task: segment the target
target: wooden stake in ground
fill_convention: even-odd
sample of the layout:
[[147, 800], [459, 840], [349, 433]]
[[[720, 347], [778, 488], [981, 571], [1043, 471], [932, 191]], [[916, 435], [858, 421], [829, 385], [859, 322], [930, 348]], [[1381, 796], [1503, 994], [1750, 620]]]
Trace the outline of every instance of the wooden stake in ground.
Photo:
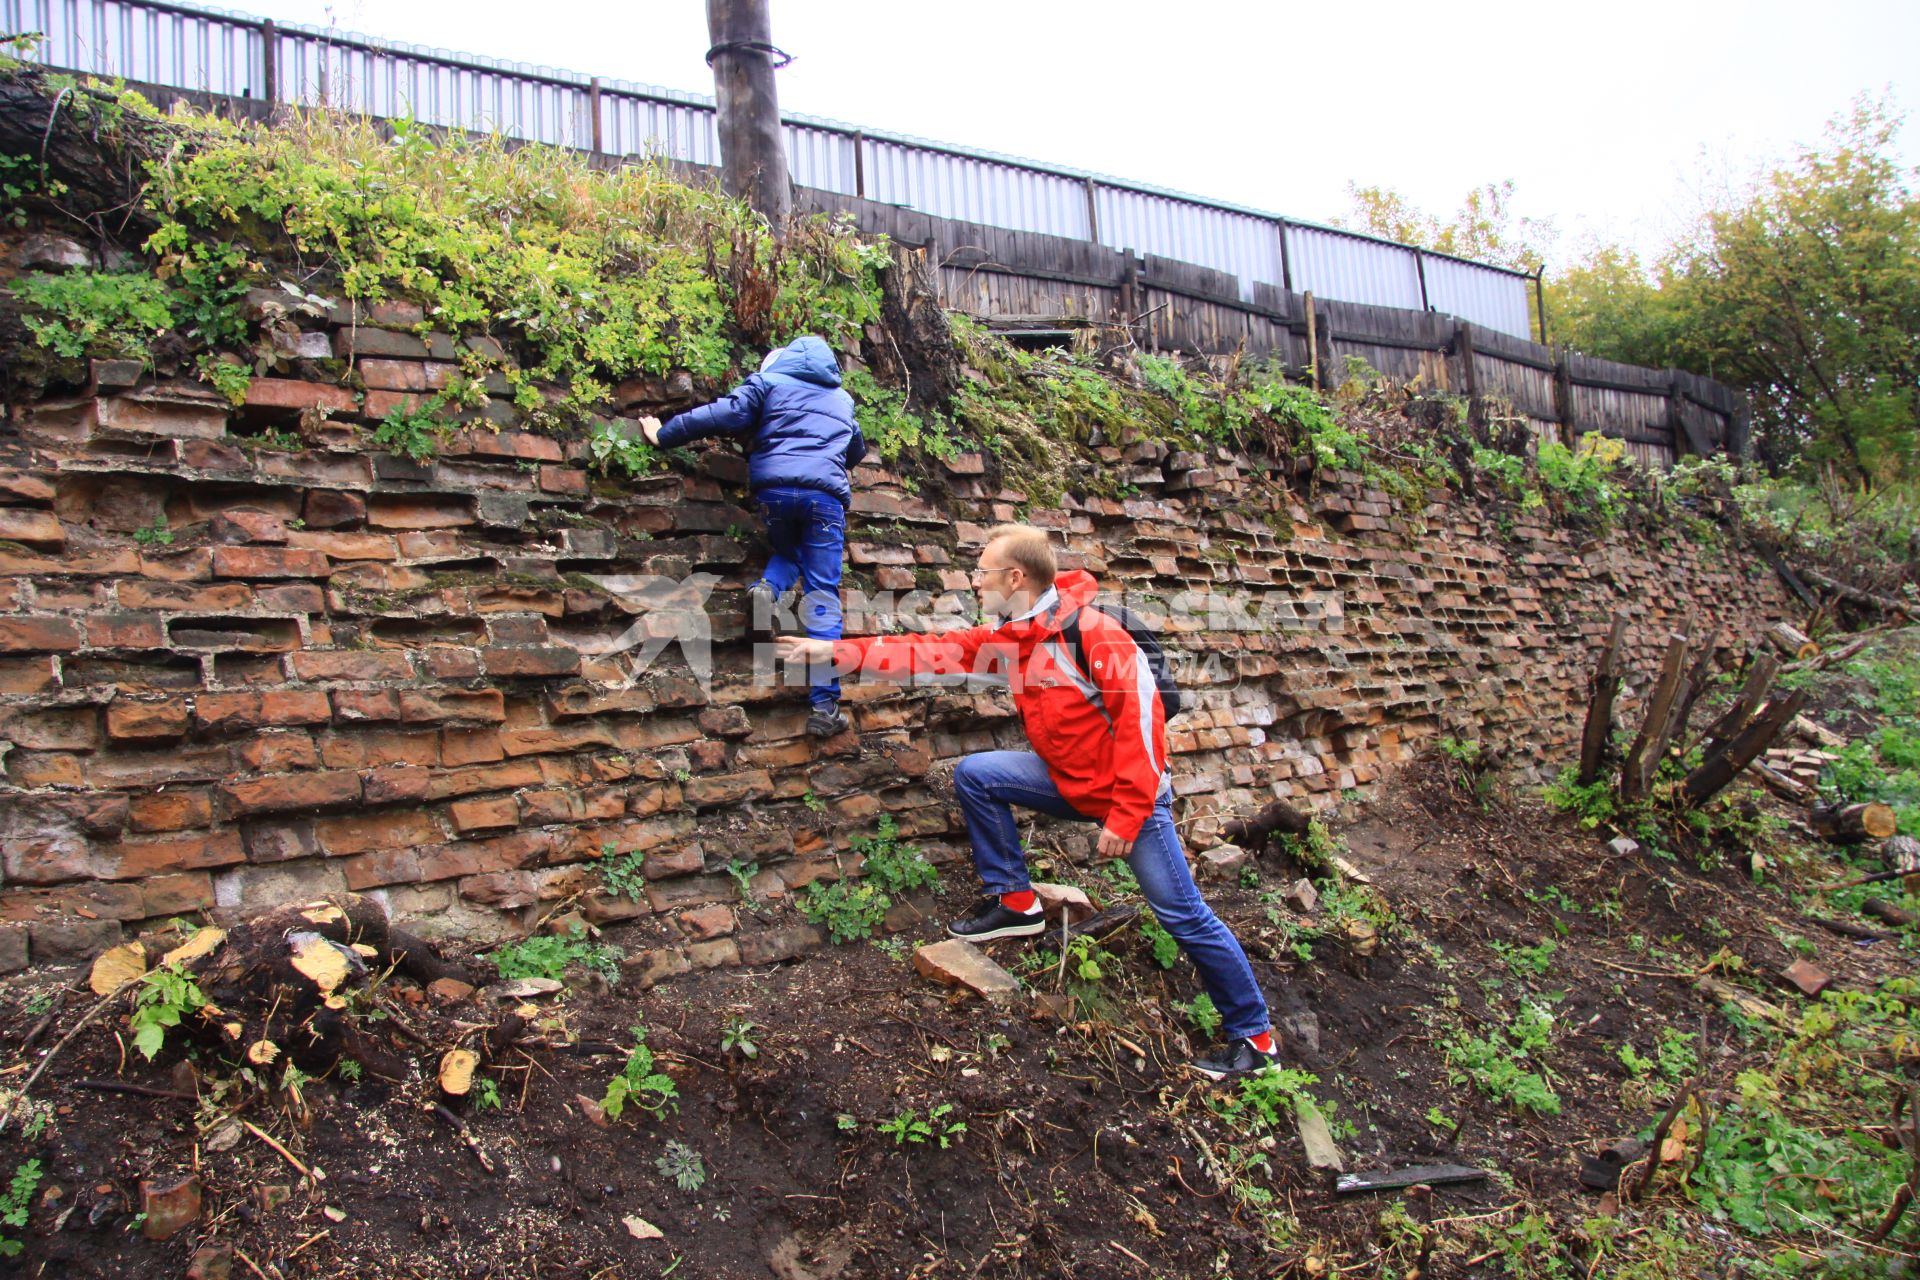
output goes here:
[[1733, 705], [1707, 729], [1703, 737], [1703, 755], [1709, 757], [1718, 754], [1758, 710], [1770, 689], [1781, 668], [1779, 660], [1771, 654], [1763, 652], [1755, 655], [1748, 668], [1747, 679]]
[[1895, 834], [1897, 822], [1893, 809], [1884, 803], [1863, 803], [1848, 805], [1816, 805], [1808, 811], [1809, 826], [1822, 838], [1833, 843], [1857, 843], [1869, 838], [1885, 839]]
[[1644, 722], [1629, 751], [1622, 772], [1620, 789], [1622, 798], [1630, 802], [1639, 800], [1647, 794], [1661, 754], [1664, 750], [1671, 715], [1684, 673], [1687, 639], [1685, 634], [1673, 634], [1669, 637], [1659, 676], [1648, 704]]
[[1591, 679], [1587, 716], [1583, 732], [1578, 781], [1583, 786], [1592, 784], [1599, 776], [1611, 731], [1613, 705], [1621, 680], [1621, 651], [1628, 619], [1624, 613], [1616, 613]]
[[1698, 807], [1726, 786], [1772, 742], [1799, 711], [1805, 699], [1805, 690], [1795, 690], [1755, 718], [1728, 743], [1723, 751], [1706, 759], [1684, 779], [1679, 793], [1686, 807]]

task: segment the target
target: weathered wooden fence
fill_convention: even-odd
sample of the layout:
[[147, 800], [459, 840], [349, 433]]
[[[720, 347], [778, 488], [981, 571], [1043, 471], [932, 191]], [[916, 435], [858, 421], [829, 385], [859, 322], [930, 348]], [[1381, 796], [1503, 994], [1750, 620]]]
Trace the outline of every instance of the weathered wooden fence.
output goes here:
[[1748, 409], [1743, 395], [1715, 381], [1684, 372], [1628, 366], [1537, 343], [1440, 313], [1331, 300], [1258, 283], [1246, 301], [1234, 275], [1189, 263], [1113, 250], [1089, 242], [933, 217], [916, 211], [828, 192], [800, 190], [796, 208], [851, 215], [862, 229], [928, 249], [939, 269], [946, 305], [1001, 328], [1056, 336], [1080, 327], [1106, 331], [1106, 344], [1131, 342], [1151, 351], [1272, 358], [1297, 375], [1337, 384], [1351, 357], [1396, 380], [1461, 394], [1504, 396], [1540, 437], [1572, 444], [1591, 431], [1619, 440], [1647, 464], [1671, 465], [1680, 456], [1745, 451]]

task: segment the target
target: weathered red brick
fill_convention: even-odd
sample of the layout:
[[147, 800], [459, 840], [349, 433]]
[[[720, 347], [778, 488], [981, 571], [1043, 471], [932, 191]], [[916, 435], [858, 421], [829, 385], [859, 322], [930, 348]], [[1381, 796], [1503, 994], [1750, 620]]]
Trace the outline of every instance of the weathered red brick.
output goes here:
[[306, 681], [335, 680], [369, 682], [411, 680], [413, 673], [408, 655], [403, 652], [379, 650], [302, 650], [291, 655], [290, 662], [296, 678]]
[[296, 531], [288, 535], [289, 545], [297, 549], [317, 551], [337, 561], [392, 561], [398, 556], [394, 537], [380, 534], [303, 531]]
[[401, 719], [398, 691], [390, 688], [375, 688], [362, 690], [335, 690], [331, 695], [337, 718], [343, 723], [391, 721]]
[[341, 805], [358, 801], [361, 796], [361, 778], [356, 772], [334, 771], [266, 777], [248, 781], [224, 784], [220, 789], [231, 811], [240, 815]]
[[431, 398], [427, 393], [380, 390], [374, 390], [367, 393], [364, 411], [368, 419], [383, 419], [396, 410], [411, 413], [431, 409]]
[[210, 875], [205, 870], [151, 877], [138, 886], [141, 899], [141, 912], [144, 917], [182, 915], [215, 907], [215, 896]]
[[235, 749], [236, 758], [244, 769], [264, 773], [279, 773], [319, 768], [320, 762], [318, 751], [311, 735], [303, 731], [267, 730], [246, 738]]
[[160, 617], [156, 614], [136, 613], [92, 613], [85, 620], [88, 646], [96, 648], [159, 648], [167, 643]]
[[67, 652], [79, 649], [82, 643], [79, 627], [72, 621], [62, 618], [0, 617], [0, 652]]
[[314, 489], [307, 493], [302, 510], [304, 521], [309, 530], [332, 529], [364, 520], [366, 515], [366, 503], [364, 498], [355, 493], [321, 489]]
[[571, 496], [585, 496], [589, 491], [589, 481], [585, 472], [572, 467], [553, 465], [542, 465], [539, 474], [539, 483], [542, 491], [558, 495]]
[[543, 776], [534, 761], [518, 760], [487, 766], [478, 766], [435, 773], [428, 781], [424, 798], [436, 800], [447, 799], [486, 791], [507, 790], [542, 784]]
[[413, 497], [394, 495], [375, 495], [368, 502], [367, 522], [372, 528], [403, 530], [419, 530], [467, 526], [475, 523], [471, 500], [465, 498], [451, 497]]
[[60, 686], [54, 667], [54, 659], [50, 656], [0, 658], [0, 694], [26, 695], [49, 691]]
[[418, 882], [421, 877], [416, 851], [412, 849], [397, 849], [372, 852], [347, 858], [341, 865], [348, 888], [356, 892], [387, 885]]
[[128, 608], [175, 612], [188, 612], [215, 615], [238, 612], [247, 608], [255, 597], [253, 591], [245, 584], [233, 583], [199, 586], [132, 579], [119, 583], [117, 591], [120, 604]]
[[229, 865], [245, 861], [245, 851], [239, 833], [229, 831], [171, 836], [142, 841], [124, 841], [102, 846], [98, 853], [99, 875], [109, 879], [129, 879]]
[[420, 850], [418, 859], [422, 880], [434, 880], [511, 870], [538, 865], [548, 857], [554, 845], [551, 833], [536, 831], [523, 831], [508, 835], [479, 840], [428, 847]]
[[490, 728], [460, 729], [456, 728], [442, 731], [441, 761], [449, 766], [496, 762], [504, 758], [505, 752], [500, 740], [498, 730]]
[[8, 739], [18, 747], [34, 750], [89, 750], [100, 744], [99, 715], [93, 707], [61, 707], [41, 710], [21, 710], [0, 717], [0, 736]]
[[53, 513], [42, 510], [0, 507], [0, 539], [36, 546], [57, 548], [65, 544], [65, 531], [60, 521]]
[[330, 856], [344, 856], [384, 850], [409, 849], [443, 840], [445, 835], [429, 813], [417, 810], [366, 813], [319, 819], [313, 825], [315, 837], [321, 849]]
[[697, 806], [706, 807], [722, 804], [736, 804], [752, 798], [766, 798], [773, 791], [773, 781], [765, 770], [751, 770], [745, 772], [715, 777], [694, 778], [685, 784], [686, 799]]
[[[447, 385], [453, 365], [430, 365], [424, 361], [370, 358], [359, 362], [357, 366], [367, 387], [371, 390], [419, 392], [437, 390]], [[430, 377], [429, 369], [435, 370]]]
[[327, 724], [333, 716], [327, 693], [315, 690], [267, 690], [199, 694], [195, 702], [195, 717], [200, 729], [209, 732], [230, 732], [264, 727]]
[[329, 566], [326, 556], [316, 551], [287, 548], [243, 546], [222, 546], [213, 548], [212, 559], [213, 570], [216, 577], [252, 579], [291, 578], [314, 578], [327, 576]]
[[288, 542], [289, 533], [284, 519], [278, 514], [253, 508], [230, 508], [216, 513], [210, 524], [210, 533], [216, 541], [227, 544], [265, 543], [284, 544]]
[[447, 453], [558, 463], [564, 458], [564, 451], [557, 440], [528, 432], [471, 430], [458, 433], [448, 443]]
[[464, 689], [402, 690], [399, 695], [401, 718], [407, 722], [470, 721], [497, 723], [505, 719], [503, 693], [497, 689], [465, 690]]
[[7, 755], [4, 763], [9, 780], [16, 786], [29, 789], [47, 787], [81, 787], [84, 783], [81, 758], [73, 755], [16, 750]]
[[503, 731], [499, 741], [508, 756], [520, 756], [553, 752], [570, 752], [615, 745], [613, 737], [605, 726], [592, 720], [574, 720], [557, 726]]
[[358, 410], [358, 401], [349, 389], [336, 385], [290, 379], [256, 378], [249, 383], [245, 401], [247, 407], [291, 410], [296, 411], [322, 409], [349, 416]]
[[190, 716], [187, 706], [181, 700], [135, 701], [122, 698], [109, 704], [107, 710], [107, 729], [109, 737], [117, 741], [172, 738], [184, 735], [189, 728]]
[[322, 736], [320, 746], [323, 763], [330, 768], [370, 769], [394, 765], [430, 766], [441, 762], [440, 735], [431, 729], [410, 731], [380, 730], [327, 734]]
[[551, 677], [575, 674], [581, 669], [579, 651], [561, 646], [538, 646], [534, 647], [500, 647], [484, 649], [482, 655], [487, 674], [496, 677]]
[[193, 788], [153, 792], [132, 797], [129, 808], [129, 825], [132, 831], [143, 833], [170, 832], [208, 826], [212, 819], [211, 793], [203, 789]]
[[438, 679], [453, 680], [479, 677], [482, 672], [479, 649], [439, 645], [435, 645], [425, 651], [428, 674]]
[[364, 797], [368, 804], [402, 803], [425, 799], [435, 774], [427, 768], [397, 765], [373, 769], [365, 774]]
[[690, 937], [699, 940], [710, 939], [734, 933], [736, 922], [732, 909], [724, 904], [716, 903], [691, 909], [680, 914], [677, 920]]
[[488, 796], [458, 801], [450, 806], [449, 813], [455, 829], [464, 835], [480, 831], [516, 827], [520, 821], [518, 806], [512, 796]]
[[173, 582], [203, 581], [212, 575], [212, 554], [207, 547], [191, 547], [165, 552], [142, 552], [137, 557], [137, 571], [143, 576], [159, 580]]

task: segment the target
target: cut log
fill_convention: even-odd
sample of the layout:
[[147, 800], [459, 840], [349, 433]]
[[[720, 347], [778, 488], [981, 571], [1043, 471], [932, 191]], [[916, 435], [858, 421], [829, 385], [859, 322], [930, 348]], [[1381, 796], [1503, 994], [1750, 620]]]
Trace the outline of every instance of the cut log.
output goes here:
[[1666, 735], [1684, 674], [1687, 636], [1677, 633], [1669, 636], [1660, 672], [1652, 695], [1648, 702], [1645, 720], [1628, 753], [1622, 772], [1620, 789], [1623, 799], [1634, 801], [1646, 796], [1666, 741]]
[[1895, 814], [1890, 806], [1880, 803], [1864, 803], [1848, 805], [1817, 805], [1808, 811], [1809, 824], [1817, 835], [1832, 843], [1857, 843], [1868, 838], [1883, 839], [1893, 835], [1898, 827]]
[[1906, 910], [1884, 900], [1873, 898], [1866, 898], [1861, 905], [1861, 912], [1899, 928], [1920, 924], [1920, 915]]
[[1772, 742], [1799, 711], [1805, 699], [1805, 690], [1794, 690], [1784, 699], [1774, 704], [1754, 719], [1733, 738], [1719, 754], [1707, 758], [1685, 778], [1680, 791], [1682, 802], [1688, 807], [1698, 807], [1726, 786]]
[[1785, 623], [1777, 623], [1767, 629], [1764, 633], [1766, 639], [1790, 660], [1803, 660], [1818, 655], [1819, 648], [1804, 632]]
[[1819, 724], [1804, 714], [1794, 718], [1790, 725], [1791, 731], [1806, 740], [1820, 747], [1832, 750], [1843, 749], [1847, 744], [1847, 737]]
[[1807, 569], [1802, 574], [1809, 581], [1831, 592], [1850, 603], [1899, 618], [1905, 618], [1913, 615], [1915, 607], [1904, 601], [1867, 591], [1843, 582], [1817, 570]]
[[1906, 874], [1920, 872], [1920, 840], [1904, 835], [1896, 835], [1887, 839], [1880, 850], [1883, 861], [1889, 869]]
[[1780, 797], [1803, 805], [1811, 802], [1815, 796], [1813, 789], [1779, 772], [1761, 760], [1756, 759], [1748, 765], [1748, 773], [1769, 790]]
[[1706, 730], [1703, 740], [1703, 756], [1710, 757], [1719, 753], [1756, 712], [1765, 698], [1780, 670], [1779, 660], [1769, 653], [1762, 652], [1755, 655], [1749, 665], [1746, 681], [1731, 707]]
[[1583, 733], [1578, 779], [1580, 785], [1590, 785], [1599, 777], [1612, 728], [1612, 710], [1621, 679], [1621, 651], [1628, 619], [1624, 613], [1616, 613], [1591, 678], [1587, 715]]

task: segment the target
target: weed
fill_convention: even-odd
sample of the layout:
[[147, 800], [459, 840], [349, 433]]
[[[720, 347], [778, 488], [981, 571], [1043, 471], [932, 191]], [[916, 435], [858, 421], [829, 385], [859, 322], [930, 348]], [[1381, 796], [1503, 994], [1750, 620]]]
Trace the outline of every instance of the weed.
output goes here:
[[370, 437], [373, 446], [405, 457], [419, 465], [432, 461], [449, 433], [449, 428], [435, 417], [432, 408], [395, 405], [373, 430]]
[[183, 1015], [205, 1007], [208, 1001], [192, 977], [175, 964], [155, 969], [144, 975], [135, 990], [135, 1007], [130, 1020], [135, 1046], [150, 1062], [163, 1046], [166, 1029], [180, 1025]]
[[1577, 782], [1577, 770], [1571, 766], [1562, 770], [1556, 781], [1545, 790], [1544, 798], [1551, 807], [1576, 815], [1582, 828], [1593, 829], [1614, 818], [1619, 811], [1618, 803], [1611, 784], [1604, 778], [1584, 786]]
[[887, 894], [901, 894], [920, 888], [937, 888], [940, 882], [939, 872], [927, 860], [919, 847], [900, 842], [897, 824], [890, 815], [883, 815], [877, 822], [875, 835], [869, 837], [855, 836], [850, 841], [851, 850], [864, 858], [862, 874]]
[[677, 1110], [678, 1088], [672, 1078], [656, 1070], [653, 1053], [646, 1043], [647, 1031], [643, 1024], [637, 1023], [630, 1028], [634, 1043], [620, 1072], [609, 1083], [600, 1104], [608, 1119], [617, 1121], [630, 1103], [648, 1114], [657, 1116], [669, 1109]]
[[628, 426], [617, 421], [598, 421], [590, 430], [587, 442], [590, 457], [596, 469], [608, 474], [619, 472], [630, 478], [644, 477], [660, 469], [662, 459], [661, 452]]
[[602, 883], [609, 894], [638, 902], [644, 900], [646, 880], [643, 873], [645, 857], [640, 851], [632, 850], [625, 853], [616, 853], [616, 846], [609, 844], [602, 846], [598, 869]]
[[568, 970], [576, 965], [602, 977], [610, 983], [618, 981], [619, 963], [625, 953], [619, 948], [595, 943], [589, 939], [585, 926], [576, 924], [568, 935], [540, 935], [500, 947], [490, 956], [499, 974], [503, 979], [543, 978], [563, 981]]
[[705, 1183], [707, 1175], [703, 1160], [699, 1152], [682, 1142], [671, 1140], [666, 1144], [665, 1152], [655, 1160], [656, 1169], [665, 1177], [669, 1177], [680, 1190], [690, 1193], [698, 1191]]
[[1553, 1021], [1551, 1010], [1538, 1001], [1524, 1000], [1506, 1028], [1493, 1027], [1485, 1037], [1474, 1037], [1460, 1030], [1441, 1045], [1454, 1083], [1472, 1083], [1494, 1100], [1545, 1115], [1558, 1115], [1561, 1103], [1542, 1073], [1528, 1070], [1521, 1063], [1537, 1060], [1549, 1044]]
[[236, 407], [244, 405], [253, 377], [248, 367], [236, 361], [209, 354], [202, 354], [196, 362], [196, 368], [202, 379], [212, 386], [230, 404]]
[[136, 544], [143, 546], [170, 546], [174, 539], [174, 533], [170, 530], [165, 516], [158, 516], [152, 525], [135, 530], [133, 537]]
[[39, 345], [66, 359], [81, 359], [91, 356], [151, 360], [151, 340], [175, 327], [177, 320], [174, 293], [150, 272], [117, 272], [72, 271], [59, 274], [29, 274], [12, 286], [28, 307], [20, 317]]
[[742, 1058], [752, 1059], [757, 1057], [760, 1051], [753, 1037], [758, 1033], [759, 1028], [745, 1017], [729, 1017], [724, 1023], [720, 1045], [723, 1054], [738, 1052]]
[[1445, 736], [1440, 739], [1437, 748], [1450, 763], [1448, 772], [1450, 780], [1477, 803], [1484, 803], [1492, 787], [1493, 777], [1487, 769], [1480, 742]]
[[1518, 977], [1543, 977], [1548, 971], [1557, 945], [1550, 939], [1544, 939], [1533, 947], [1520, 947], [1516, 945], [1494, 942], [1490, 944], [1490, 949], [1504, 960], [1508, 967]]
[[497, 1082], [492, 1077], [480, 1076], [474, 1082], [474, 1102], [477, 1109], [483, 1111], [502, 1109], [503, 1102]]
[[[27, 1224], [33, 1197], [43, 1177], [43, 1171], [39, 1160], [29, 1158], [16, 1167], [4, 1194], [0, 1194], [0, 1224], [10, 1232], [23, 1231]], [[23, 1251], [23, 1241], [0, 1234], [0, 1257], [15, 1258]]]
[[1180, 955], [1178, 943], [1152, 915], [1144, 915], [1139, 918], [1138, 928], [1149, 944], [1154, 961], [1162, 969], [1171, 969]]
[[940, 1103], [930, 1108], [923, 1118], [913, 1109], [903, 1110], [891, 1119], [878, 1124], [879, 1133], [893, 1138], [897, 1146], [925, 1144], [936, 1141], [941, 1149], [946, 1149], [968, 1129], [964, 1121], [951, 1121], [946, 1118], [954, 1111], [952, 1103]]
[[743, 904], [756, 913], [760, 910], [760, 905], [753, 890], [752, 882], [759, 869], [757, 861], [748, 862], [732, 858], [727, 864], [725, 870], [735, 883]]
[[869, 937], [881, 926], [892, 903], [890, 897], [875, 884], [840, 880], [830, 885], [816, 880], [808, 885], [805, 898], [798, 904], [801, 912], [809, 921], [826, 929], [833, 943], [841, 944]]

